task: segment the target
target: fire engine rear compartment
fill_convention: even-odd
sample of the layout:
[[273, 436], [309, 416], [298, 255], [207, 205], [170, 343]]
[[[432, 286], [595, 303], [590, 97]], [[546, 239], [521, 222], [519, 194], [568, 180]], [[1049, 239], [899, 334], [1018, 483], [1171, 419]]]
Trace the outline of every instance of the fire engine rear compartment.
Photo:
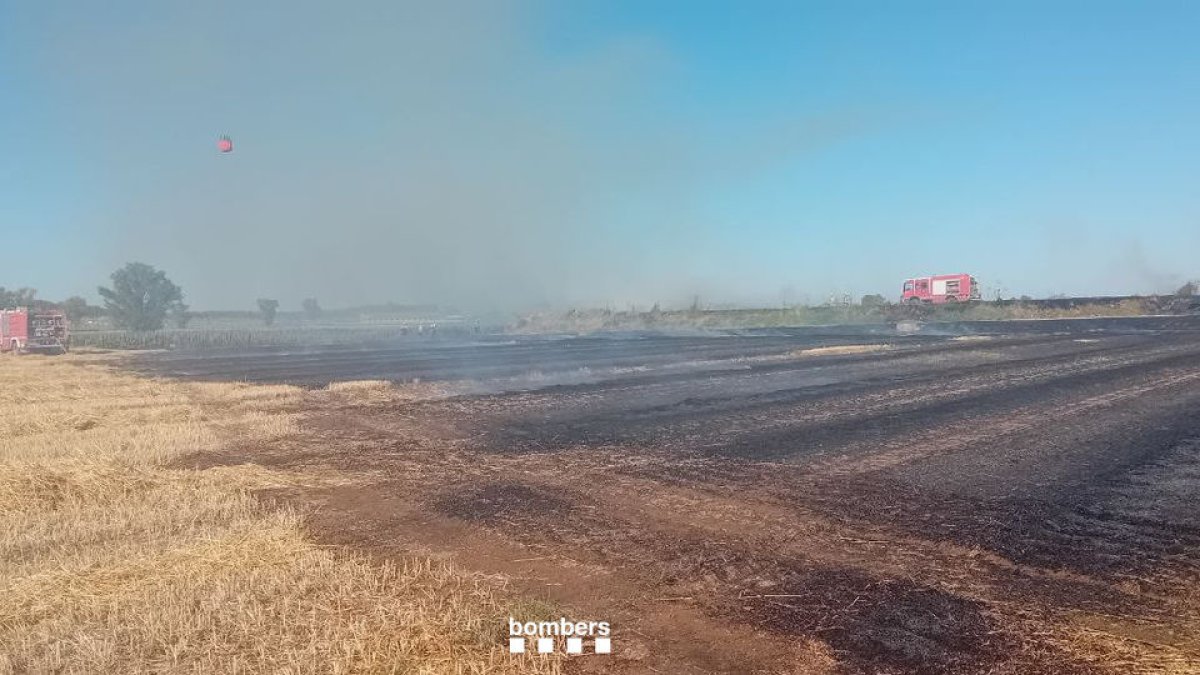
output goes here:
[[15, 353], [29, 352], [64, 353], [69, 349], [68, 323], [65, 315], [58, 311], [33, 311], [23, 308], [9, 310], [0, 310], [0, 351]]

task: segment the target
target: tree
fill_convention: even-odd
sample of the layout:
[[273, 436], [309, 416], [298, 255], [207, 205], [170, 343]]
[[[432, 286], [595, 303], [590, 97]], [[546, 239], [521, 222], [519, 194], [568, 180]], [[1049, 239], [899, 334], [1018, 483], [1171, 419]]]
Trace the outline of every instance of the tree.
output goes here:
[[880, 307], [887, 304], [887, 299], [882, 295], [876, 294], [863, 295], [860, 302], [863, 307]]
[[169, 311], [182, 303], [183, 295], [181, 289], [167, 278], [164, 272], [144, 263], [132, 262], [111, 274], [113, 288], [102, 287], [98, 289], [107, 311], [118, 327], [137, 331], [160, 330]]
[[181, 329], [186, 328], [193, 315], [189, 312], [189, 306], [185, 304], [181, 301], [177, 301], [170, 306], [168, 313], [176, 326]]
[[1200, 285], [1198, 285], [1197, 281], [1189, 281], [1175, 291], [1175, 295], [1180, 296], [1196, 296], [1200, 290]]
[[278, 300], [270, 299], [258, 299], [257, 302], [258, 307], [266, 326], [272, 326], [274, 322], [279, 304]]
[[100, 317], [104, 311], [98, 306], [89, 305], [86, 299], [80, 296], [72, 296], [58, 304], [70, 320], [75, 321], [86, 319]]
[[87, 314], [87, 300], [79, 296], [71, 296], [61, 303], [62, 309], [70, 320], [77, 320], [81, 319]]
[[27, 307], [33, 305], [35, 301], [36, 290], [32, 288], [24, 287], [18, 289], [8, 290], [0, 285], [0, 309], [4, 308]]
[[307, 318], [311, 320], [315, 320], [319, 319], [322, 313], [322, 309], [319, 304], [316, 298], [308, 298], [303, 300], [302, 307]]

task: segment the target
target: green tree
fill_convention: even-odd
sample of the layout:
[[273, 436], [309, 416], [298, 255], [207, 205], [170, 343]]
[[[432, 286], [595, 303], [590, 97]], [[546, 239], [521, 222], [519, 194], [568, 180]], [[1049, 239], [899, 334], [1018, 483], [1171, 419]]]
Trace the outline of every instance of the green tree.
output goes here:
[[302, 307], [307, 318], [311, 320], [319, 319], [322, 313], [322, 310], [316, 298], [308, 298], [303, 300]]
[[118, 327], [138, 331], [160, 330], [170, 310], [182, 304], [183, 295], [181, 289], [168, 279], [164, 272], [144, 263], [131, 262], [111, 274], [112, 288], [99, 287], [99, 291], [108, 313]]
[[275, 320], [279, 302], [273, 299], [258, 299], [257, 302], [258, 307], [266, 326], [272, 326]]
[[877, 307], [887, 305], [887, 300], [883, 295], [877, 294], [869, 294], [862, 296], [860, 303], [862, 306], [869, 307]]
[[1195, 281], [1189, 281], [1182, 286], [1176, 291], [1175, 295], [1180, 296], [1194, 296], [1198, 294], [1198, 290], [1200, 290], [1200, 285]]

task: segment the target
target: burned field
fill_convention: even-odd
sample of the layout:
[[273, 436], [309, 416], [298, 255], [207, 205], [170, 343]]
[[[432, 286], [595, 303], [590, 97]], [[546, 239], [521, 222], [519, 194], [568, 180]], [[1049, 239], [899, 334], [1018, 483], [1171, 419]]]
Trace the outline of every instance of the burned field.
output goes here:
[[563, 616], [614, 622], [614, 655], [572, 658], [566, 667], [579, 672], [672, 672], [1057, 673], [1200, 672], [1200, 320], [1179, 318], [988, 325], [986, 333], [903, 336], [809, 330], [714, 336], [631, 336], [220, 356], [169, 355], [141, 362], [140, 367], [180, 377], [326, 384], [333, 379], [451, 380], [441, 395], [375, 398], [303, 411], [302, 432], [268, 444], [234, 444], [223, 453], [187, 459], [194, 464], [243, 463], [336, 470], [354, 478], [353, 484], [269, 493], [303, 508], [317, 538], [389, 558], [421, 553], [449, 556], [468, 569], [507, 576], [519, 594], [549, 603]]

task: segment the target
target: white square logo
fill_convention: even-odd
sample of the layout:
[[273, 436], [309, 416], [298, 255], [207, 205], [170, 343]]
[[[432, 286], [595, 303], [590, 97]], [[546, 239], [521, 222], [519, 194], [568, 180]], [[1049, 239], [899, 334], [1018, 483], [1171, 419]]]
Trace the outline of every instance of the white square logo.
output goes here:
[[525, 640], [521, 637], [509, 637], [509, 645], [510, 653], [525, 653]]
[[540, 653], [550, 653], [554, 651], [554, 638], [541, 637], [537, 639], [537, 651]]
[[572, 637], [567, 639], [566, 644], [566, 650], [568, 654], [582, 654], [582, 639], [577, 637]]
[[611, 654], [611, 639], [607, 637], [597, 637], [595, 640], [594, 650], [596, 654]]

